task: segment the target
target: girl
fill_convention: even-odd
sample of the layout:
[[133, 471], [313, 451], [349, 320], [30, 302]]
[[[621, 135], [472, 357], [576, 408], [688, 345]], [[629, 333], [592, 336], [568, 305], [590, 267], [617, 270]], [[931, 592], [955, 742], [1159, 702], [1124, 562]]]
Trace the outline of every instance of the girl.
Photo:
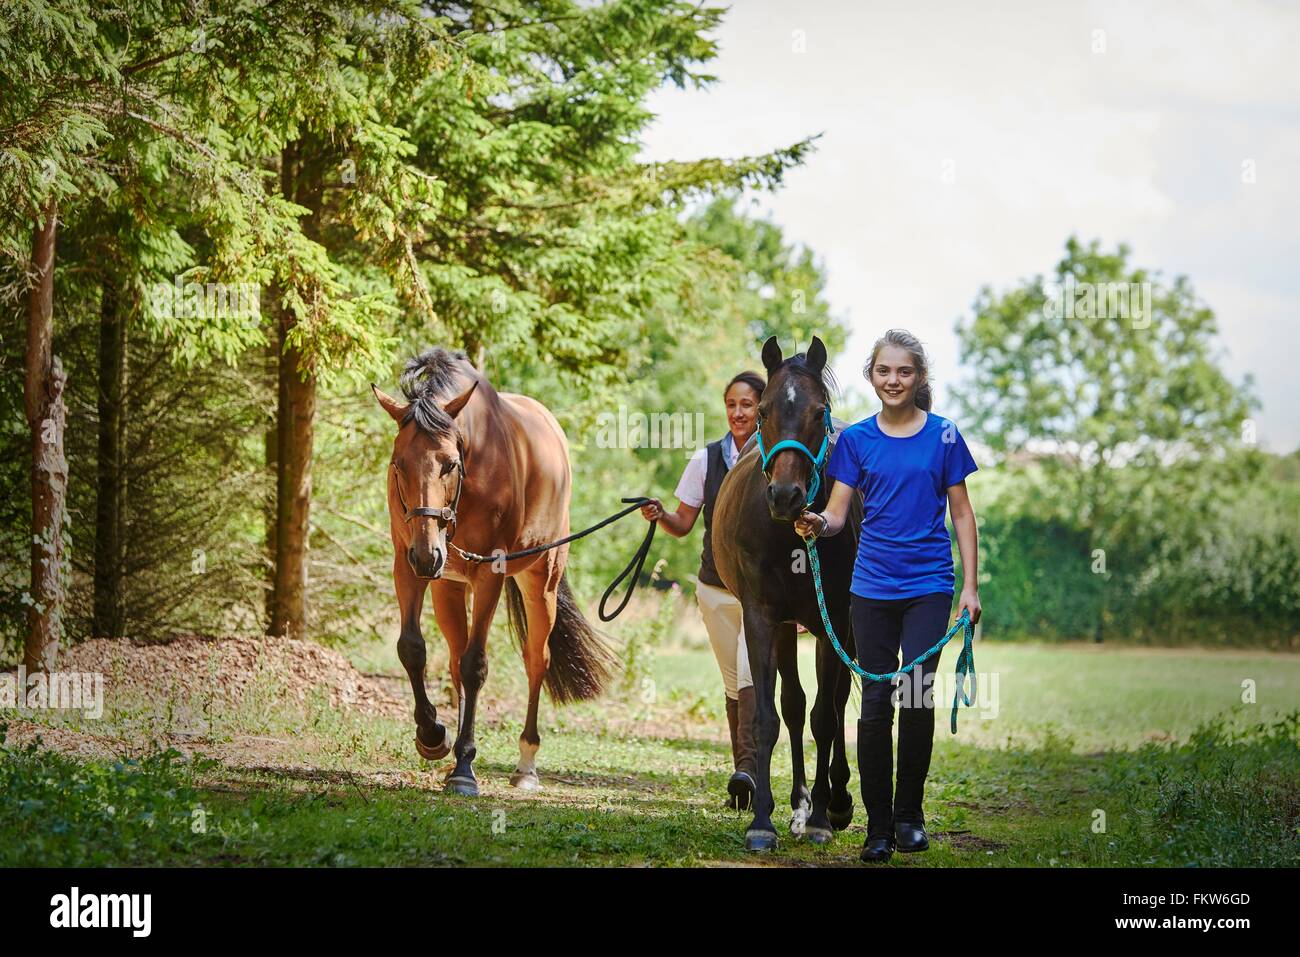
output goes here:
[[[805, 511], [794, 526], [801, 535], [835, 535], [843, 528], [854, 489], [864, 492], [864, 517], [851, 587], [852, 627], [860, 667], [877, 674], [898, 670], [900, 646], [905, 664], [911, 662], [947, 632], [955, 579], [950, 540], [944, 517], [946, 500], [956, 532], [964, 578], [959, 604], [978, 623], [981, 611], [977, 590], [977, 524], [964, 479], [978, 468], [954, 423], [932, 413], [927, 357], [920, 341], [904, 330], [889, 330], [874, 346], [864, 372], [882, 403], [880, 411], [842, 431], [825, 473], [834, 481], [824, 513]], [[935, 720], [931, 686], [940, 656], [934, 655], [903, 680], [899, 717], [897, 787], [893, 791], [893, 685], [864, 680], [857, 746], [862, 795], [868, 816], [868, 831], [861, 857], [864, 861], [888, 861], [893, 851], [914, 852], [929, 848], [921, 801], [930, 762]]]
[[756, 429], [758, 403], [766, 384], [759, 374], [748, 370], [733, 377], [723, 392], [730, 432], [694, 454], [685, 468], [675, 492], [679, 502], [675, 512], [667, 513], [657, 498], [643, 506], [640, 513], [648, 520], [658, 520], [661, 528], [677, 538], [689, 534], [702, 508], [705, 527], [701, 563], [698, 574], [697, 601], [723, 678], [734, 771], [728, 783], [729, 806], [742, 811], [749, 808], [755, 786], [755, 747], [752, 729], [756, 703], [744, 638], [740, 602], [725, 588], [715, 569], [711, 548], [711, 526], [714, 503], [723, 479], [739, 457], [739, 453]]

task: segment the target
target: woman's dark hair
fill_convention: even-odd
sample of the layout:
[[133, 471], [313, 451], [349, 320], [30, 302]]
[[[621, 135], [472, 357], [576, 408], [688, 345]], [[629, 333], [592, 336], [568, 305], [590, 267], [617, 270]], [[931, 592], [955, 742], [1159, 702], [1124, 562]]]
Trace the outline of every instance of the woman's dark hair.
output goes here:
[[732, 378], [724, 389], [724, 400], [727, 393], [733, 385], [739, 382], [746, 384], [754, 390], [758, 397], [761, 397], [766, 385], [764, 378], [756, 372], [746, 369]]

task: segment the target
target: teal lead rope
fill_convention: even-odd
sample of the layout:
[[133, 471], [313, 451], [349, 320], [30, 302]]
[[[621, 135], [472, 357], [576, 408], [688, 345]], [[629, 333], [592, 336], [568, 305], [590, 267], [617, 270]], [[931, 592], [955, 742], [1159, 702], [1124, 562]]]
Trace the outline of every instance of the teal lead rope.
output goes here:
[[[915, 667], [940, 651], [954, 636], [959, 629], [964, 629], [964, 643], [956, 664], [957, 682], [951, 716], [951, 733], [956, 734], [959, 702], [970, 708], [976, 692], [976, 674], [974, 669], [973, 650], [974, 627], [967, 610], [963, 610], [959, 619], [937, 643], [900, 670], [885, 674], [870, 673], [861, 668], [845, 651], [836, 636], [829, 619], [823, 592], [819, 559], [814, 537], [805, 539], [820, 613], [827, 635], [836, 652], [845, 665], [863, 679], [879, 682], [891, 681], [912, 671]], [[966, 675], [970, 678], [970, 690], [968, 695], [965, 688]]]

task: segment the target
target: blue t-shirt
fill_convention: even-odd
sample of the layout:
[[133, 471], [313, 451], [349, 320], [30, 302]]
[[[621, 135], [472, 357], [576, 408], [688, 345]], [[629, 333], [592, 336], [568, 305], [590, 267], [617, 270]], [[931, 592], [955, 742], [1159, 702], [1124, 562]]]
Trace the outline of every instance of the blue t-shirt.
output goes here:
[[900, 438], [882, 433], [874, 415], [842, 430], [827, 467], [827, 477], [864, 491], [864, 517], [850, 592], [865, 598], [898, 599], [940, 592], [953, 593], [955, 581], [952, 542], [945, 522], [947, 490], [978, 469], [962, 436], [952, 422], [928, 411], [926, 423], [915, 435]]

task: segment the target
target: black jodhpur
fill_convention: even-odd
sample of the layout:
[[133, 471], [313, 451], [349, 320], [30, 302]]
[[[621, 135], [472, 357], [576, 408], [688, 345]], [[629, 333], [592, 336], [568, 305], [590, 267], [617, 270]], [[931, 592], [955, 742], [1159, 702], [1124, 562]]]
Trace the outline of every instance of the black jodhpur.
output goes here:
[[[895, 821], [924, 824], [922, 805], [924, 783], [929, 770], [935, 722], [932, 682], [941, 656], [938, 652], [910, 673], [893, 682], [863, 681], [862, 712], [858, 725], [858, 758], [862, 797], [868, 816], [868, 837], [892, 836]], [[953, 598], [952, 593], [935, 593], [915, 597], [884, 600], [851, 596], [853, 632], [860, 667], [877, 675], [898, 670], [900, 647], [906, 665], [935, 644], [948, 630]], [[899, 726], [897, 788], [891, 797], [893, 753], [892, 731], [895, 689], [901, 681], [908, 684], [899, 689]]]

